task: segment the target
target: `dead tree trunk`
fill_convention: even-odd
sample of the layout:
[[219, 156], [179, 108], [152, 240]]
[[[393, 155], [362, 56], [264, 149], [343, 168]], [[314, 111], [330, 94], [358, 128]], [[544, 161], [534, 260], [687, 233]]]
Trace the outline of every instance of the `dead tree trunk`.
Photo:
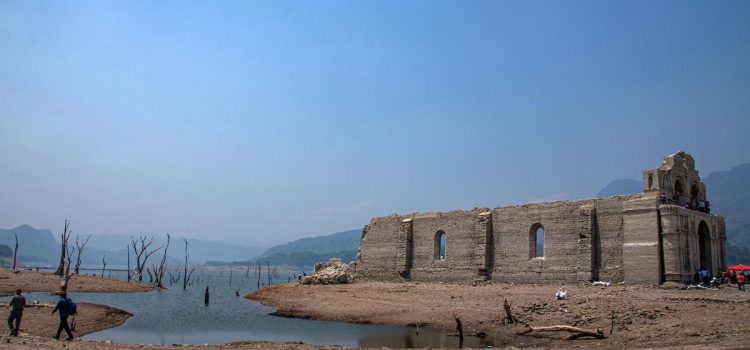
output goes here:
[[76, 247], [71, 247], [68, 249], [66, 249], [66, 258], [64, 264], [64, 268], [60, 288], [63, 291], [67, 291], [70, 278], [74, 275], [71, 271], [72, 256], [75, 251]]
[[462, 348], [463, 346], [463, 342], [464, 338], [463, 333], [462, 323], [459, 317], [458, 317], [454, 315], [454, 318], [456, 322], [456, 328], [459, 334], [459, 346], [457, 347]]
[[272, 282], [271, 272], [270, 263], [270, 259], [267, 263], [267, 272], [268, 284], [266, 285], [270, 286]]
[[106, 255], [103, 255], [102, 260], [103, 267], [102, 268], [101, 277], [104, 278], [105, 268], [106, 270], [106, 264], [107, 264], [105, 259], [106, 257]]
[[167, 234], [167, 241], [162, 258], [159, 265], [158, 269], [154, 269], [155, 279], [154, 285], [160, 288], [163, 288], [162, 280], [167, 266], [166, 261], [167, 257], [167, 253], [171, 238], [169, 234]]
[[18, 241], [17, 234], [15, 234], [15, 246], [13, 258], [13, 264], [12, 269], [15, 270], [17, 265], [17, 256], [19, 245]]
[[81, 259], [81, 257], [83, 249], [91, 237], [91, 235], [89, 235], [83, 243], [79, 242], [78, 236], [76, 237], [76, 241], [77, 255], [75, 267], [75, 274], [78, 276], [82, 257]]
[[126, 248], [127, 252], [127, 282], [130, 283], [131, 281], [131, 273], [130, 254], [130, 247], [129, 244]]
[[131, 246], [133, 250], [136, 261], [135, 272], [134, 270], [136, 283], [141, 283], [143, 280], [143, 273], [146, 268], [146, 264], [148, 259], [152, 254], [161, 249], [161, 247], [152, 250], [148, 250], [153, 243], [153, 237], [149, 239], [145, 236], [140, 236], [137, 241], [134, 237], [131, 240]]
[[58, 267], [55, 274], [60, 276], [64, 276], [67, 249], [68, 241], [70, 237], [69, 224], [69, 220], [66, 219], [64, 223], [64, 230], [61, 236], [61, 253]]
[[187, 289], [186, 288], [190, 283], [191, 277], [193, 273], [195, 271], [195, 267], [188, 271], [188, 258], [189, 257], [188, 250], [188, 241], [184, 239], [185, 245], [185, 263], [184, 267], [183, 284], [183, 290]]

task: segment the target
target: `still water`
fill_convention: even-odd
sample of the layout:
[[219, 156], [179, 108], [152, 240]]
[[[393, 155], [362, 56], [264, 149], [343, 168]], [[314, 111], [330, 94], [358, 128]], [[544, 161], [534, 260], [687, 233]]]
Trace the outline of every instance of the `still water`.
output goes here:
[[[74, 301], [110, 305], [130, 312], [133, 316], [121, 326], [84, 336], [83, 339], [111, 340], [115, 342], [167, 345], [176, 344], [214, 344], [245, 340], [259, 340], [279, 342], [300, 342], [322, 345], [338, 345], [351, 347], [434, 348], [458, 347], [458, 338], [451, 332], [423, 327], [418, 330], [413, 327], [351, 324], [347, 323], [308, 320], [269, 316], [275, 309], [241, 297], [256, 289], [257, 281], [250, 272], [250, 278], [244, 277], [244, 272], [234, 271], [231, 283], [227, 271], [196, 272], [193, 278], [197, 283], [183, 290], [181, 284], [171, 286], [167, 283], [167, 289], [145, 293], [69, 293]], [[463, 346], [468, 347], [491, 347], [491, 342], [475, 337], [465, 337]], [[54, 296], [38, 293], [29, 293], [27, 299], [51, 302], [57, 300]], [[210, 305], [203, 305], [205, 287], [209, 287]], [[291, 276], [282, 275], [283, 283]], [[123, 277], [113, 272], [113, 277]]]

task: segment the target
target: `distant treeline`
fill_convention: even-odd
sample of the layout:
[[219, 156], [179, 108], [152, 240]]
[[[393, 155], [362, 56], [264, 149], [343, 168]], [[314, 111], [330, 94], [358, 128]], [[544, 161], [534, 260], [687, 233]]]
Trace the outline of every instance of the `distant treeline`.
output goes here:
[[301, 267], [304, 269], [309, 269], [319, 262], [325, 262], [334, 257], [340, 258], [343, 262], [348, 263], [356, 259], [356, 250], [346, 250], [337, 252], [318, 254], [309, 251], [305, 252], [278, 253], [267, 256], [261, 257], [248, 261], [233, 261], [229, 262], [219, 261], [207, 261], [205, 265], [216, 266], [242, 266], [262, 264], [263, 265], [267, 264], [279, 266]]

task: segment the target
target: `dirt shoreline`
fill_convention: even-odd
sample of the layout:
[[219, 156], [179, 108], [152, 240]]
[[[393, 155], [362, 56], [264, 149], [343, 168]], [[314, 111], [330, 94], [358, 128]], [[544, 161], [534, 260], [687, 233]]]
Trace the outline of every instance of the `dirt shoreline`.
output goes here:
[[[22, 339], [26, 337], [50, 337], [55, 334], [59, 320], [57, 315], [50, 315], [54, 305], [50, 303], [40, 303], [26, 294], [35, 292], [46, 293], [53, 293], [60, 289], [60, 277], [48, 272], [40, 272], [25, 270], [18, 270], [0, 269], [0, 296], [7, 296], [14, 295], [17, 288], [21, 288], [27, 299], [27, 307], [24, 311], [21, 326], [20, 337], [14, 339]], [[132, 315], [122, 310], [110, 306], [86, 303], [78, 303], [78, 315], [74, 332], [76, 338], [92, 333], [121, 325]], [[99, 278], [91, 276], [73, 276], [69, 282], [69, 290], [73, 298], [76, 292], [138, 292], [154, 290], [154, 286], [131, 284], [117, 280]], [[7, 337], [10, 331], [4, 321], [0, 334]], [[9, 311], [7, 304], [3, 303], [0, 307], [0, 314], [7, 315]]]
[[[51, 293], [59, 290], [61, 277], [49, 272], [42, 272], [26, 270], [20, 270], [0, 269], [0, 296], [12, 296], [17, 288], [21, 288], [25, 292], [36, 292]], [[69, 293], [82, 292], [143, 292], [157, 289], [152, 285], [128, 283], [115, 279], [110, 279], [91, 276], [79, 275], [74, 275], [69, 282]]]
[[[277, 308], [276, 314], [281, 316], [345, 322], [399, 325], [422, 325], [451, 330], [455, 329], [454, 315], [461, 317], [466, 334], [486, 334], [493, 339], [496, 347], [572, 347], [635, 348], [700, 346], [714, 348], [750, 348], [750, 335], [747, 331], [746, 322], [750, 316], [750, 294], [741, 292], [734, 286], [715, 291], [667, 289], [645, 286], [624, 286], [596, 287], [585, 285], [562, 286], [569, 293], [567, 299], [558, 301], [553, 296], [560, 286], [480, 284], [476, 286], [435, 283], [414, 283], [359, 282], [345, 285], [312, 285], [290, 284], [269, 286], [250, 294], [246, 297]], [[502, 305], [506, 299], [511, 303], [513, 315], [521, 322], [536, 326], [569, 325], [592, 329], [601, 328], [608, 339], [562, 340], [567, 334], [548, 333], [535, 335], [518, 336], [514, 333], [521, 325], [504, 323], [505, 315]]]
[[[590, 347], [603, 348], [671, 348], [690, 349], [750, 347], [750, 337], [745, 324], [750, 311], [750, 294], [737, 291], [735, 286], [716, 291], [664, 289], [644, 286], [627, 286], [595, 287], [584, 285], [561, 286], [570, 294], [566, 300], [554, 301], [554, 293], [560, 286], [480, 284], [476, 286], [435, 283], [390, 283], [363, 281], [354, 284], [340, 285], [302, 285], [293, 283], [263, 288], [245, 297], [277, 308], [276, 314], [280, 316], [360, 323], [427, 326], [455, 330], [453, 315], [460, 317], [466, 334], [485, 334], [493, 339], [496, 348], [541, 347], [568, 348]], [[49, 338], [56, 332], [57, 316], [50, 316], [51, 306], [28, 307], [25, 313], [20, 337], [9, 337], [5, 325], [0, 332], [4, 348], [15, 350], [39, 349], [165, 349], [174, 347], [134, 344], [120, 344], [103, 341], [77, 340], [70, 343]], [[519, 324], [505, 324], [502, 303], [506, 298], [512, 305], [512, 312], [521, 322], [539, 326], [562, 324], [604, 329], [607, 339], [563, 340], [564, 335], [552, 333], [527, 336], [514, 335]], [[0, 295], [9, 295], [18, 287], [30, 292], [50, 292], [59, 288], [59, 277], [49, 273], [0, 270]], [[121, 310], [107, 306], [81, 303], [76, 337], [123, 324], [130, 315]], [[129, 284], [121, 281], [82, 276], [71, 279], [71, 290], [82, 292], [133, 292], [153, 290], [152, 286]], [[290, 343], [248, 342], [203, 346], [183, 346], [190, 349], [294, 349], [299, 350], [338, 349], [342, 347]], [[7, 315], [7, 307], [0, 307], [0, 314]], [[613, 326], [613, 335], [607, 334]]]

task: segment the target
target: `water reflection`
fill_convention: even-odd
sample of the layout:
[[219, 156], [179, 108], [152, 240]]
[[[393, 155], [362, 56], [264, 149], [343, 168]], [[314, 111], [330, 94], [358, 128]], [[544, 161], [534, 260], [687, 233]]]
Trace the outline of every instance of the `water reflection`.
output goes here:
[[[425, 332], [425, 328], [421, 328], [419, 332], [412, 328], [405, 334], [400, 334], [391, 336], [382, 334], [378, 334], [368, 335], [361, 338], [358, 343], [358, 347], [375, 348], [383, 347], [394, 348], [459, 348], [459, 338], [445, 331], [436, 331], [433, 329], [429, 329]], [[476, 337], [468, 337], [464, 336], [463, 347], [474, 348], [492, 347], [493, 345], [488, 339]]]

